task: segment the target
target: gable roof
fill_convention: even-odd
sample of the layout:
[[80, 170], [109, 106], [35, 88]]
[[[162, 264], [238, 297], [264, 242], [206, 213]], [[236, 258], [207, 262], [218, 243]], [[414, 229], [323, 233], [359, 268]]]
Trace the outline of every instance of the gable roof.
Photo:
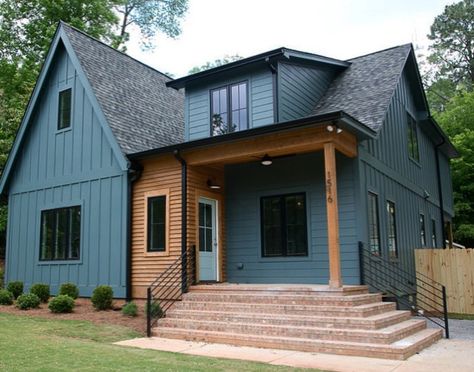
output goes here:
[[182, 142], [184, 138], [184, 94], [166, 87], [166, 83], [172, 79], [160, 72], [122, 53], [68, 25], [61, 23], [61, 27], [64, 31], [80, 63], [111, 129], [124, 154], [129, 154]]
[[392, 97], [397, 86], [408, 57], [412, 49], [411, 43], [403, 45], [348, 60], [352, 65], [342, 72], [331, 84], [325, 94], [316, 105], [312, 113], [316, 115], [323, 114], [337, 110], [342, 110], [377, 132], [382, 125]]

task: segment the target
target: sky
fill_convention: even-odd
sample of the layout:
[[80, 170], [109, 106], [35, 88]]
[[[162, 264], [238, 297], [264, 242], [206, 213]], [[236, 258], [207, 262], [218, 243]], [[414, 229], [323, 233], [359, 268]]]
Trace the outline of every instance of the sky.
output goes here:
[[247, 57], [284, 46], [290, 48], [318, 54], [339, 59], [346, 59], [406, 43], [411, 43], [426, 50], [429, 42], [426, 36], [435, 17], [443, 12], [445, 6], [457, 1], [434, 0], [238, 0], [189, 0], [189, 9], [182, 23], [182, 34], [174, 40], [159, 34], [155, 41], [156, 47], [151, 51], [142, 51], [138, 45], [139, 37], [138, 32], [132, 32], [127, 53], [141, 61], [163, 72], [171, 74], [176, 78], [186, 75], [190, 69], [227, 55], [238, 55]]

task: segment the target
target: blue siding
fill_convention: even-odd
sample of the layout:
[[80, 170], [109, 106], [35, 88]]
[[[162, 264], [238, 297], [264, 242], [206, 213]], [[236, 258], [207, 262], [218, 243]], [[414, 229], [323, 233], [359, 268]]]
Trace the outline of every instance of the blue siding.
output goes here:
[[206, 85], [186, 88], [185, 113], [185, 119], [186, 131], [185, 129], [186, 140], [194, 140], [210, 136], [210, 90], [215, 88], [242, 81], [248, 81], [249, 103], [249, 128], [257, 127], [274, 123], [273, 90], [273, 82], [272, 74], [269, 69], [262, 69], [239, 75], [237, 78], [215, 81]]
[[[24, 280], [27, 290], [34, 282], [48, 282], [54, 295], [61, 283], [70, 281], [78, 284], [81, 296], [90, 296], [94, 288], [100, 284], [112, 285], [116, 297], [125, 297], [126, 202], [128, 182], [126, 172], [122, 171], [84, 88], [70, 59], [60, 46], [38, 100], [32, 120], [16, 161], [9, 186], [9, 208], [7, 254], [7, 280]], [[64, 262], [39, 262], [40, 228], [41, 210], [71, 205], [81, 205], [81, 260]], [[57, 132], [58, 91], [71, 86], [73, 93], [73, 112], [71, 129]]]
[[318, 68], [279, 62], [278, 66], [278, 103], [279, 121], [282, 122], [309, 116], [312, 110], [328, 88], [335, 76], [335, 70], [321, 64]]
[[[324, 165], [322, 152], [296, 157], [277, 159], [271, 167], [262, 167], [259, 163], [243, 164], [226, 167], [226, 224], [227, 246], [227, 273], [229, 282], [250, 283], [315, 283], [328, 284], [328, 274], [327, 222], [325, 200]], [[261, 258], [260, 221], [260, 198], [264, 196], [305, 191], [307, 206], [309, 257]], [[343, 277], [346, 284], [358, 283], [359, 277], [354, 186], [354, 161], [338, 155], [337, 159], [340, 235]], [[238, 269], [239, 263], [243, 263], [243, 269]]]

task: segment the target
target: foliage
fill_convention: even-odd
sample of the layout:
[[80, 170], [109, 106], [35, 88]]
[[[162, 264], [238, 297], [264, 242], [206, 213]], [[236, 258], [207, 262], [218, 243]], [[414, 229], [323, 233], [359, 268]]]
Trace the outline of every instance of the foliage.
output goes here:
[[38, 283], [33, 285], [30, 289], [30, 293], [37, 295], [41, 302], [45, 303], [48, 302], [50, 295], [50, 289], [49, 285], [41, 283]]
[[449, 101], [444, 111], [435, 116], [439, 123], [450, 138], [461, 156], [451, 161], [455, 210], [454, 227], [454, 237], [456, 242], [470, 247], [474, 247], [474, 92], [465, 92], [457, 95]]
[[111, 309], [113, 300], [113, 289], [109, 286], [103, 285], [97, 287], [93, 292], [91, 299], [93, 305], [96, 310], [104, 310]]
[[225, 55], [223, 58], [214, 60], [215, 61], [209, 61], [202, 65], [193, 67], [193, 68], [187, 73], [192, 74], [207, 70], [240, 60], [244, 58], [239, 55]]
[[138, 312], [138, 308], [136, 304], [134, 302], [130, 302], [126, 304], [125, 304], [122, 309], [122, 314], [131, 317], [136, 317]]
[[5, 269], [2, 267], [0, 267], [0, 289], [4, 287], [4, 279]]
[[0, 289], [0, 305], [12, 305], [14, 300], [13, 297], [12, 293], [7, 290], [3, 289]]
[[70, 297], [75, 300], [76, 299], [78, 298], [79, 294], [79, 290], [75, 284], [73, 283], [63, 283], [60, 287], [59, 291], [59, 295], [66, 295]]
[[[152, 318], [158, 318], [162, 316], [163, 315], [163, 311], [159, 303], [155, 302], [152, 302], [150, 308], [150, 313]], [[148, 305], [146, 305], [145, 310], [146, 315], [148, 312]]]
[[67, 295], [58, 295], [50, 300], [48, 306], [49, 310], [54, 313], [71, 313], [75, 305], [74, 299], [73, 299]]
[[142, 47], [147, 48], [151, 48], [153, 44], [152, 42], [155, 37], [157, 32], [160, 31], [166, 35], [173, 38], [177, 36], [181, 33], [180, 21], [184, 16], [188, 9], [188, 0], [118, 0], [115, 8], [121, 16], [119, 31], [111, 45], [117, 49], [122, 47], [129, 39], [129, 26], [135, 25], [139, 30], [141, 35], [140, 40]]
[[432, 42], [430, 49], [431, 53], [428, 58], [428, 61], [437, 67], [436, 81], [442, 78], [453, 81], [457, 85], [462, 84], [466, 89], [471, 90], [474, 82], [474, 0], [464, 0], [459, 2], [445, 7], [444, 12], [436, 17], [431, 27], [428, 37]]
[[8, 283], [7, 288], [8, 291], [11, 292], [15, 299], [16, 299], [23, 293], [24, 285], [23, 287], [23, 282], [19, 281], [13, 281]]
[[32, 293], [26, 293], [28, 294], [23, 294], [18, 297], [16, 301], [16, 306], [21, 310], [25, 310], [38, 308], [41, 302], [38, 296]]

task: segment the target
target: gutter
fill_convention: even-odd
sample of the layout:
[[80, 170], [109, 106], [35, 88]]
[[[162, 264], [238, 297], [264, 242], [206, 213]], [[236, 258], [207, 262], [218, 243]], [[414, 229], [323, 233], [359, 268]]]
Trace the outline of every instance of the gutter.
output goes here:
[[132, 193], [133, 183], [139, 179], [142, 174], [143, 168], [139, 163], [132, 162], [129, 166], [127, 177], [128, 178], [127, 203], [127, 220], [126, 239], [127, 243], [126, 256], [126, 298], [127, 302], [131, 301], [132, 297], [131, 285], [132, 281], [132, 263], [131, 259], [132, 255], [131, 253], [132, 247], [132, 197]]

